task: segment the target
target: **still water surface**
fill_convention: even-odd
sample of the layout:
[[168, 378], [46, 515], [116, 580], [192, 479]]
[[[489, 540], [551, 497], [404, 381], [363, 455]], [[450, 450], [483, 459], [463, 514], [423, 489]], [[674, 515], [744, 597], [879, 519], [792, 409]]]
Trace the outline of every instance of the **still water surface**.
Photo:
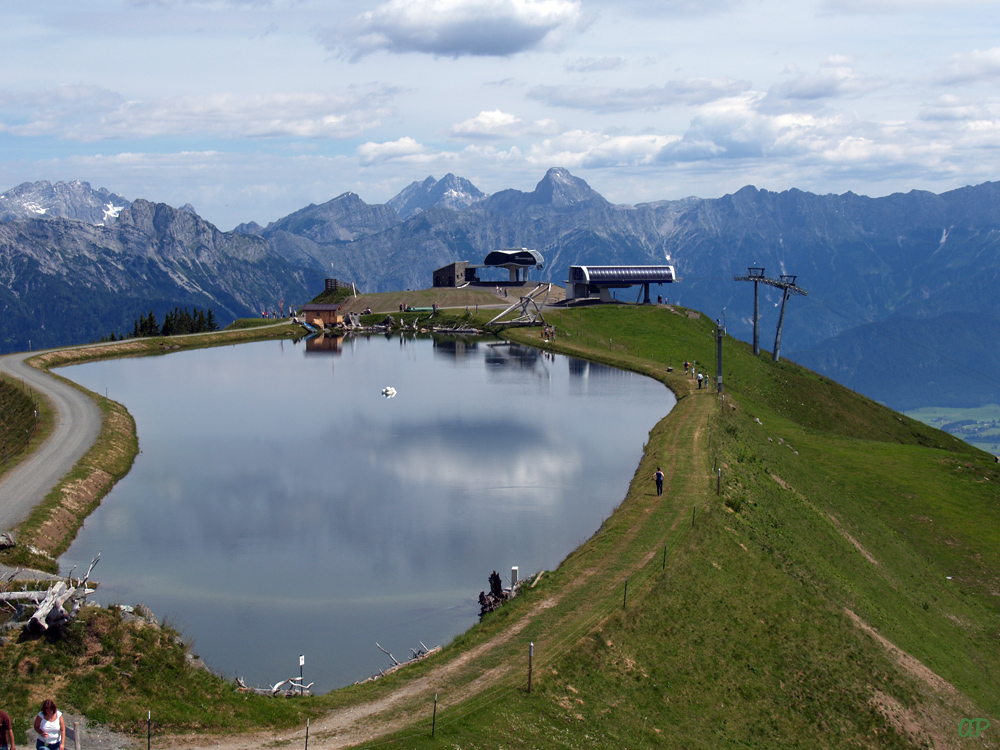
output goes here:
[[[506, 579], [515, 564], [523, 577], [553, 567], [594, 532], [624, 496], [650, 428], [674, 406], [673, 394], [654, 380], [585, 362], [510, 345], [374, 337], [340, 343], [266, 342], [72, 366], [60, 372], [91, 390], [125, 404], [136, 420], [141, 451], [131, 472], [110, 493], [60, 561], [64, 572], [104, 551], [94, 576], [101, 584], [97, 601], [146, 605], [180, 629], [214, 671], [264, 686], [298, 674], [299, 654], [305, 655], [305, 680], [321, 692], [364, 678], [391, 664], [376, 641], [402, 661], [418, 643], [441, 646], [478, 620], [478, 595], [494, 568]], [[380, 395], [386, 385], [398, 389], [394, 399]]]

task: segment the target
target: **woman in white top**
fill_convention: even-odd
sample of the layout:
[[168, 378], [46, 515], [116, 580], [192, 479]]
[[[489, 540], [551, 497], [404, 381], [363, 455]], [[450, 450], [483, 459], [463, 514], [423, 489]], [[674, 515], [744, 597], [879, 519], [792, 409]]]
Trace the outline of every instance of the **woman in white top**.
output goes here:
[[58, 711], [52, 699], [46, 699], [42, 705], [42, 711], [35, 717], [34, 728], [38, 735], [36, 746], [36, 750], [64, 750], [65, 734], [65, 724], [62, 713]]

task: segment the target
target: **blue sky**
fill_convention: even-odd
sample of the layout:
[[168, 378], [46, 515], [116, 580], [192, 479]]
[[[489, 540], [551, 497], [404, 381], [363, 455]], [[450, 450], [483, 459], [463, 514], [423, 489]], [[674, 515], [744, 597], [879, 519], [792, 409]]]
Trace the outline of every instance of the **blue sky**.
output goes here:
[[636, 203], [689, 196], [718, 197], [744, 186], [882, 195], [915, 188], [939, 191], [1000, 178], [1000, 4], [993, 0], [387, 0], [39, 0], [5, 4], [0, 32], [0, 192], [25, 181], [81, 179], [127, 196], [193, 206], [223, 230], [253, 219], [262, 224], [349, 190], [371, 203], [384, 202], [412, 181], [454, 172], [490, 193], [510, 187], [530, 191], [550, 166], [565, 167], [615, 203]]

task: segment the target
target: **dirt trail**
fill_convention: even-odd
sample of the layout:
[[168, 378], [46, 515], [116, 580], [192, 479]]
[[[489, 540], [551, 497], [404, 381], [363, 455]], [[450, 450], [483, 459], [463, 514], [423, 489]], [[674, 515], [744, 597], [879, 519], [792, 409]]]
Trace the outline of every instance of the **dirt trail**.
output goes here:
[[[673, 414], [656, 439], [656, 450], [649, 451], [640, 465], [623, 506], [629, 521], [614, 549], [585, 548], [579, 557], [570, 556], [561, 572], [570, 574], [558, 591], [541, 600], [499, 634], [398, 687], [380, 699], [331, 711], [310, 723], [309, 745], [320, 750], [333, 750], [376, 740], [428, 721], [434, 694], [442, 696], [437, 711], [453, 707], [487, 691], [510, 688], [523, 679], [514, 661], [506, 660], [497, 666], [500, 653], [517, 645], [511, 642], [532, 622], [541, 628], [533, 639], [554, 644], [572, 635], [573, 641], [599, 627], [606, 615], [602, 596], [578, 597], [582, 588], [595, 592], [618, 584], [615, 570], [621, 550], [639, 535], [653, 513], [668, 513], [667, 529], [677, 528], [680, 517], [689, 518], [688, 502], [680, 503], [670, 498], [704, 498], [707, 473], [706, 424], [714, 398], [680, 398]], [[230, 750], [247, 750], [265, 745], [304, 742], [305, 726], [292, 730], [233, 736], [184, 736], [160, 739], [160, 746]], [[649, 488], [657, 460], [662, 460], [666, 475], [664, 496], [658, 497]], [[637, 555], [627, 564], [637, 569], [661, 553], [659, 549]], [[690, 470], [675, 465], [680, 454], [692, 456]], [[542, 659], [536, 659], [537, 674], [542, 674]], [[548, 653], [545, 661], [559, 658], [558, 653]]]
[[[511, 643], [531, 622], [540, 625], [539, 635], [553, 644], [570, 636], [574, 640], [597, 628], [607, 614], [603, 597], [580, 594], [586, 585], [586, 592], [612, 588], [618, 584], [617, 572], [624, 564], [635, 570], [651, 560], [655, 553], [631, 549], [635, 559], [621, 559], [621, 551], [642, 532], [652, 514], [668, 513], [666, 529], [676, 529], [690, 499], [704, 498], [708, 461], [704, 443], [707, 418], [715, 398], [695, 397], [686, 381], [673, 383], [680, 397], [669, 420], [657, 436], [656, 449], [646, 454], [622, 505], [623, 515], [616, 511], [622, 544], [611, 548], [585, 545], [581, 554], [571, 556], [560, 571], [560, 588], [539, 601], [501, 632], [481, 644], [454, 656], [447, 653], [431, 658], [442, 661], [422, 675], [406, 680], [397, 688], [377, 700], [332, 710], [310, 724], [309, 746], [321, 749], [343, 748], [378, 739], [428, 720], [430, 705], [436, 692], [445, 697], [438, 709], [455, 706], [489, 690], [509, 688], [523, 677], [512, 674], [516, 661], [507, 659], [508, 666], [497, 666], [498, 660], [518, 644]], [[260, 732], [242, 735], [189, 735], [158, 738], [157, 746], [233, 750], [304, 741], [305, 726], [291, 730]], [[655, 466], [646, 473], [646, 465], [656, 462], [661, 455], [666, 475], [663, 498], [647, 492]], [[558, 648], [553, 648], [546, 658], [559, 659]], [[678, 458], [690, 465], [679, 468]], [[685, 497], [684, 503], [668, 500]]]

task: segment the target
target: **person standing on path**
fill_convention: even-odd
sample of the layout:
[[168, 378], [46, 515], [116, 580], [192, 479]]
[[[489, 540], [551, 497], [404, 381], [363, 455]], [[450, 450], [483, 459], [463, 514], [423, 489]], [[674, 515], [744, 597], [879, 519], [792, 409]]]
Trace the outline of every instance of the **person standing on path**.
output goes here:
[[11, 720], [8, 714], [4, 711], [0, 709], [0, 750], [15, 750], [14, 738]]
[[704, 378], [702, 373], [699, 372], [697, 376], [698, 386], [699, 389], [703, 388], [702, 387]]
[[36, 750], [64, 750], [65, 734], [65, 724], [62, 713], [57, 709], [53, 700], [47, 699], [43, 702], [41, 712], [35, 717], [34, 728], [38, 735], [36, 742]]
[[664, 475], [660, 467], [657, 467], [654, 477], [657, 493], [658, 496], [662, 496], [663, 488]]

